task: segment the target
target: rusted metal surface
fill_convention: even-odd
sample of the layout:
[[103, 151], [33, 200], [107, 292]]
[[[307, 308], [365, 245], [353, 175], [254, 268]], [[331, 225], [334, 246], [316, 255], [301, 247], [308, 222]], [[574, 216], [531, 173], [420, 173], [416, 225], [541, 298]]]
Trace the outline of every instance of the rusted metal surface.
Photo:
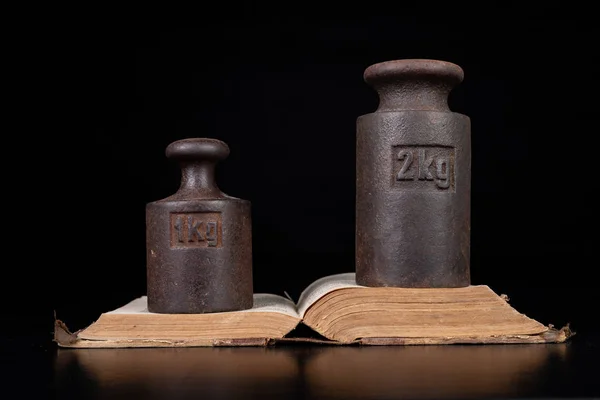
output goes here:
[[214, 174], [216, 163], [229, 155], [229, 146], [216, 139], [193, 138], [173, 142], [166, 149], [167, 157], [179, 163], [182, 171], [181, 186], [173, 196], [147, 204], [146, 212], [147, 248], [147, 291], [149, 311], [159, 313], [205, 313], [251, 309], [253, 301], [251, 231], [251, 205], [249, 201], [231, 197], [221, 192], [216, 183]]
[[447, 102], [450, 91], [463, 80], [463, 70], [455, 64], [434, 60], [394, 60], [373, 65], [365, 70], [364, 78], [378, 93], [380, 102], [377, 111], [359, 117], [357, 121], [357, 136], [356, 251], [356, 270], [357, 282], [362, 285], [376, 287], [382, 286], [424, 288], [431, 287], [462, 287], [470, 285], [470, 195], [471, 163], [470, 120], [467, 116], [450, 111]]

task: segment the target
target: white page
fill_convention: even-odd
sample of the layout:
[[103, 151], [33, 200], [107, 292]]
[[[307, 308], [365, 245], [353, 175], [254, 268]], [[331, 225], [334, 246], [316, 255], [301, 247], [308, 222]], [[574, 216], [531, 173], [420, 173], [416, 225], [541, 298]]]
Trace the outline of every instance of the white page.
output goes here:
[[[284, 297], [273, 294], [263, 293], [254, 294], [254, 304], [253, 308], [235, 312], [272, 312], [284, 314], [297, 318], [300, 318], [298, 313], [296, 311], [295, 304], [290, 300]], [[147, 304], [147, 296], [142, 296], [115, 310], [105, 313], [108, 314], [153, 314], [148, 311]]]
[[365, 288], [357, 284], [356, 285], [355, 273], [342, 273], [321, 278], [310, 284], [300, 295], [297, 305], [298, 314], [303, 317], [308, 308], [324, 295], [332, 291], [345, 288]]

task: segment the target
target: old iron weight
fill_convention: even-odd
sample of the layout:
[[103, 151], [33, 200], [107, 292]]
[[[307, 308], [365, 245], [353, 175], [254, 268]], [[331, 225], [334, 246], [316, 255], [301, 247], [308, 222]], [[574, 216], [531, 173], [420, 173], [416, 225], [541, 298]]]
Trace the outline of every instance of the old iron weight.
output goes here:
[[360, 285], [375, 287], [442, 288], [463, 287], [470, 285], [470, 194], [471, 160], [470, 120], [467, 116], [450, 111], [447, 100], [451, 90], [463, 80], [463, 70], [455, 64], [436, 60], [408, 59], [383, 62], [372, 65], [364, 71], [364, 80], [379, 93], [379, 105], [375, 112], [360, 116], [357, 120], [356, 177], [356, 280]]
[[179, 163], [181, 170], [181, 184], [179, 190], [170, 197], [147, 204], [146, 210], [147, 254], [147, 287], [148, 311], [158, 313], [205, 313], [231, 311], [247, 309], [253, 307], [251, 213], [249, 201], [231, 197], [221, 192], [215, 181], [215, 164], [229, 155], [229, 147], [222, 141], [205, 138], [191, 138], [173, 142], [166, 149], [166, 156]]

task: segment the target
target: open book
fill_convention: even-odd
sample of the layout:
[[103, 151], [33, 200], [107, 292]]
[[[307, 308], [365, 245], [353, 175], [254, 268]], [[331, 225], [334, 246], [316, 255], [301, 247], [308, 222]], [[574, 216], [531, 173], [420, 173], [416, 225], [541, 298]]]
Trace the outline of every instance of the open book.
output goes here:
[[382, 287], [374, 288], [356, 285], [354, 272], [320, 278], [304, 290], [296, 304], [285, 297], [272, 294], [254, 294], [254, 308], [248, 310], [206, 314], [160, 314], [148, 312], [146, 297], [140, 297], [118, 309], [102, 314], [98, 320], [85, 329], [72, 333], [57, 319], [55, 326], [55, 340], [61, 347], [98, 348], [125, 347], [169, 347], [265, 345], [282, 341], [301, 341], [304, 339], [287, 337], [301, 322], [322, 336], [322, 340], [306, 339], [341, 344], [372, 344], [376, 345], [409, 344], [494, 343], [537, 343], [564, 342], [571, 334], [568, 327], [558, 330], [540, 323], [518, 312], [508, 304], [505, 296], [500, 296], [484, 285], [447, 289], [417, 289]]

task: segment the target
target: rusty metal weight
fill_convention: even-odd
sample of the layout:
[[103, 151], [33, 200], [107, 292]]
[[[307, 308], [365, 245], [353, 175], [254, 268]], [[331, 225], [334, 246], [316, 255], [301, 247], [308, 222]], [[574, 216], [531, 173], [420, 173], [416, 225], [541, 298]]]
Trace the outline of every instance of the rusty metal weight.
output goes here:
[[251, 217], [249, 201], [229, 196], [221, 192], [216, 183], [214, 173], [217, 162], [226, 158], [230, 151], [226, 143], [215, 139], [191, 138], [173, 142], [166, 149], [167, 157], [179, 163], [182, 172], [180, 189], [174, 194], [164, 199], [147, 204], [146, 213], [147, 251], [147, 291], [149, 311], [159, 313], [208, 313], [241, 310], [251, 308], [253, 303]]
[[463, 80], [463, 70], [455, 64], [436, 60], [411, 59], [382, 62], [368, 67], [364, 73], [364, 80], [378, 92], [379, 104], [375, 112], [357, 118], [356, 179], [356, 265], [357, 283], [373, 287], [383, 286], [420, 288], [435, 287], [462, 287], [470, 285], [470, 194], [471, 160], [470, 119], [466, 116], [449, 110], [448, 101], [449, 92]]

